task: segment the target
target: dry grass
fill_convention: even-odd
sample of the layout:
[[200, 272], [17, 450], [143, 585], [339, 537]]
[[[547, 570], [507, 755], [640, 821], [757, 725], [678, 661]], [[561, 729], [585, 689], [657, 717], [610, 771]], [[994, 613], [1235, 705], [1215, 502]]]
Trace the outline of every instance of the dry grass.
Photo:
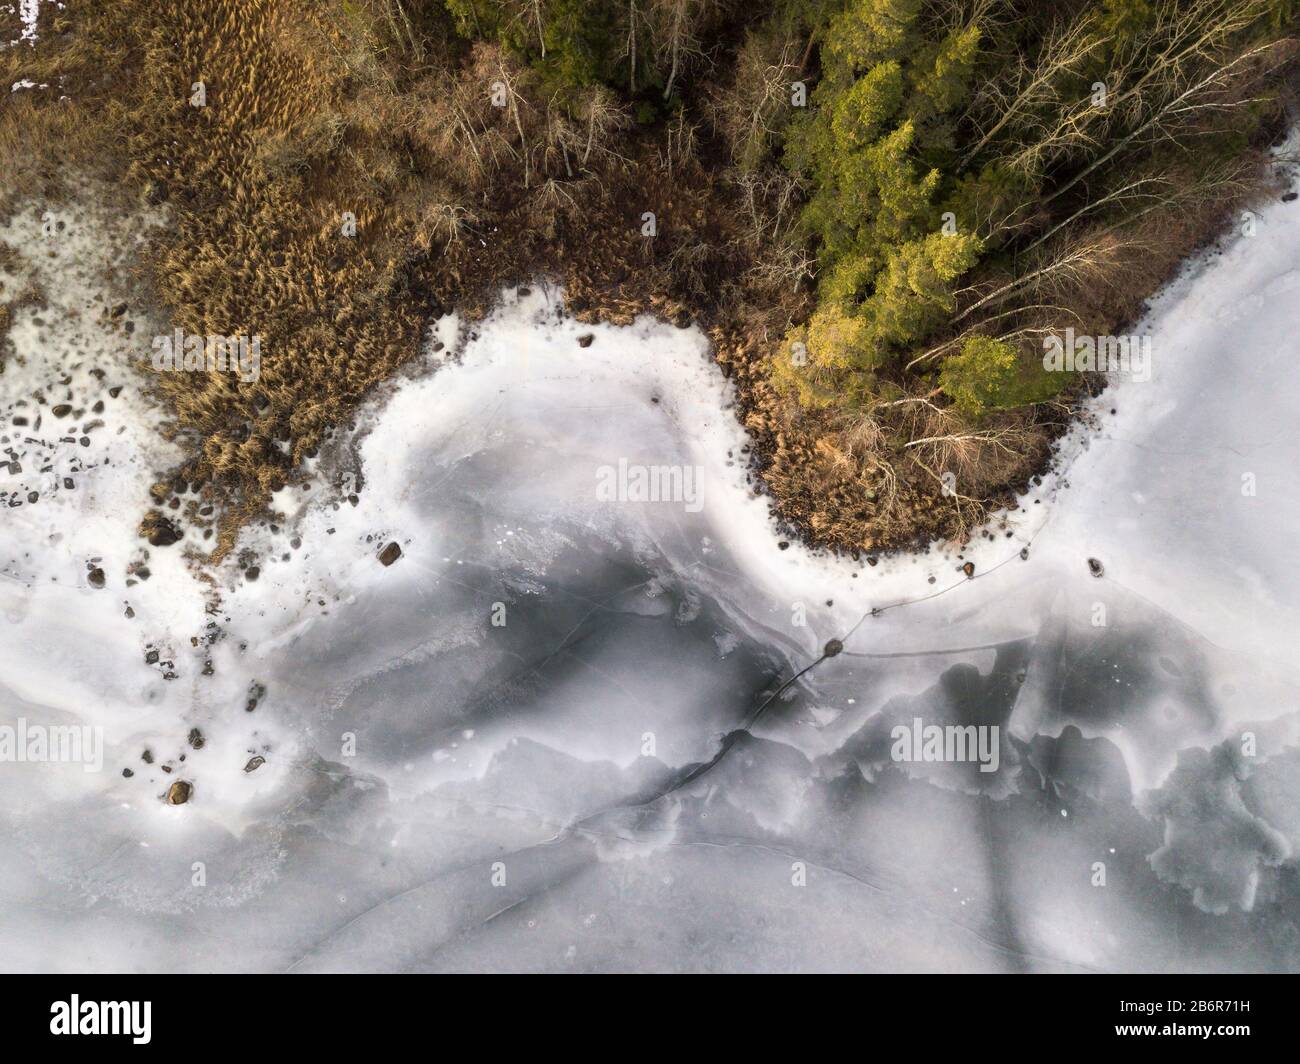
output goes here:
[[[431, 304], [480, 309], [497, 285], [545, 271], [562, 275], [576, 308], [622, 321], [650, 308], [672, 316], [707, 286], [706, 271], [719, 267], [709, 242], [730, 243], [713, 222], [729, 213], [711, 197], [693, 150], [692, 129], [636, 130], [607, 90], [593, 89], [568, 109], [540, 95], [529, 70], [496, 48], [480, 44], [463, 52], [409, 47], [409, 28], [392, 5], [218, 0], [199, 6], [132, 0], [83, 10], [40, 48], [0, 56], [0, 74], [70, 86], [76, 104], [58, 103], [51, 93], [19, 93], [0, 119], [0, 159], [6, 160], [6, 204], [33, 193], [53, 196], [69, 167], [96, 165], [154, 202], [167, 201], [175, 225], [143, 256], [146, 279], [175, 326], [192, 335], [260, 336], [261, 376], [253, 383], [221, 372], [161, 374], [155, 383], [175, 416], [165, 431], [187, 447], [187, 461], [158, 482], [153, 497], [162, 504], [176, 482], [195, 485], [218, 504], [221, 519], [215, 560], [230, 551], [241, 524], [264, 508], [271, 493], [296, 480], [301, 460], [383, 380], [414, 355]], [[664, 237], [648, 245], [640, 237], [640, 212], [655, 209]], [[356, 216], [355, 237], [341, 232], [345, 210]], [[506, 107], [493, 106], [492, 85], [506, 87]], [[203, 82], [204, 106], [192, 106], [192, 85]], [[666, 152], [672, 159], [671, 175], [652, 161]], [[666, 262], [690, 265], [677, 277]]]

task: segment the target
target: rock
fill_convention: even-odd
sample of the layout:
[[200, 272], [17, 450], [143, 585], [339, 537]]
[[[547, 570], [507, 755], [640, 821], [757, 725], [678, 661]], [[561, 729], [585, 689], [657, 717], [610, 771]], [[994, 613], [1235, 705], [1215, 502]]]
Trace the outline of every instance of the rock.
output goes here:
[[251, 566], [247, 569], [246, 569], [244, 574], [247, 581], [256, 581], [260, 574], [260, 566]]
[[843, 644], [841, 640], [833, 638], [825, 644], [823, 657], [827, 658], [831, 658], [836, 656], [843, 651]]
[[250, 686], [245, 708], [247, 712], [253, 712], [257, 707], [261, 699], [266, 694], [266, 689], [264, 685], [254, 681]]
[[1087, 562], [1091, 575], [1095, 578], [1099, 578], [1103, 576], [1104, 568], [1101, 562], [1095, 558], [1089, 558]]
[[196, 727], [191, 729], [188, 735], [188, 741], [190, 746], [196, 750], [203, 748], [205, 744], [205, 738], [199, 728]]
[[72, 412], [72, 405], [65, 403], [53, 406], [50, 413], [56, 418], [63, 418]]
[[1022, 560], [1028, 560], [1029, 554], [1029, 547], [1025, 547], [1020, 550], [1019, 555]]
[[155, 761], [152, 752], [147, 747], [143, 752], [141, 758], [146, 764], [151, 764]]
[[110, 309], [110, 316], [115, 319], [123, 316], [127, 312], [127, 302], [119, 302]]
[[166, 799], [169, 804], [176, 805], [185, 804], [191, 798], [193, 791], [192, 785], [184, 780], [177, 780], [168, 788]]
[[379, 561], [386, 567], [392, 565], [402, 554], [401, 547], [394, 541], [387, 544], [378, 556]]
[[578, 343], [580, 347], [585, 348], [590, 347], [594, 340], [594, 334], [588, 333], [578, 337]]
[[101, 568], [94, 568], [89, 571], [87, 579], [91, 586], [98, 589], [104, 588], [106, 580], [104, 572]]
[[251, 773], [265, 763], [265, 758], [259, 755], [251, 757], [242, 770], [246, 773]]
[[122, 771], [122, 776], [125, 778], [131, 778], [134, 776], [134, 772], [129, 768], [124, 768]]
[[961, 567], [963, 573], [969, 578], [973, 578], [975, 567], [973, 562], [967, 561]]
[[160, 658], [160, 654], [156, 649], [147, 651], [144, 659], [146, 664], [149, 665], [157, 664]]
[[1291, 202], [1296, 200], [1300, 194], [1294, 191], [1284, 194], [1281, 198], [1283, 202]]
[[153, 512], [147, 515], [142, 526], [142, 531], [146, 534], [148, 541], [152, 546], [163, 547], [169, 546], [178, 542], [183, 538], [181, 533], [173, 523], [160, 513]]

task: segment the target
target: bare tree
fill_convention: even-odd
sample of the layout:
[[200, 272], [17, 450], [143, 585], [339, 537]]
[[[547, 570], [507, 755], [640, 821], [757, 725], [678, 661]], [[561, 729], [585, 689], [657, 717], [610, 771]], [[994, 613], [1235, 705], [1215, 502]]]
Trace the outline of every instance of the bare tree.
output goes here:
[[716, 5], [717, 0], [648, 0], [654, 27], [654, 39], [659, 62], [668, 66], [668, 75], [663, 96], [666, 101], [671, 98], [673, 88], [682, 65], [692, 58], [703, 56], [698, 34], [707, 17]]
[[1045, 109], [1059, 111], [1064, 109], [1060, 86], [1062, 79], [1076, 73], [1082, 64], [1097, 52], [1104, 42], [1096, 33], [1093, 19], [1084, 16], [1049, 32], [1046, 41], [1033, 62], [1018, 51], [1006, 85], [1001, 78], [988, 79], [973, 98], [966, 116], [978, 127], [983, 120], [987, 127], [960, 159], [959, 168], [967, 167], [985, 147], [1007, 127], [1035, 121], [1032, 117]]
[[1271, 41], [1248, 47], [1230, 59], [1217, 62], [1208, 73], [1204, 73], [1187, 87], [1154, 110], [1146, 120], [1116, 141], [1113, 146], [1044, 198], [1044, 203], [1051, 202], [1105, 165], [1140, 138], [1149, 135], [1172, 135], [1174, 126], [1214, 112], [1227, 111], [1247, 106], [1258, 101], [1235, 94], [1228, 94], [1225, 90], [1253, 64], [1265, 69], [1277, 66], [1294, 51], [1294, 43], [1290, 41]]
[[[969, 305], [952, 319], [956, 325], [979, 309], [990, 304], [995, 306], [1025, 291], [1033, 293], [1105, 279], [1107, 268], [1114, 264], [1121, 250], [1134, 246], [1133, 242], [1119, 239], [1109, 232], [1101, 231], [1067, 242], [1047, 256], [1042, 264], [1018, 274]], [[953, 293], [958, 297], [977, 293], [980, 286], [972, 286]]]
[[776, 39], [751, 33], [737, 52], [733, 82], [729, 86], [713, 89], [710, 95], [712, 123], [728, 142], [734, 162], [743, 170], [754, 169], [766, 152], [770, 140], [779, 130], [782, 119], [789, 116], [791, 86], [798, 73], [799, 42], [789, 38]]
[[628, 0], [625, 12], [622, 33], [624, 43], [619, 58], [627, 58], [629, 67], [629, 93], [634, 95], [637, 91], [636, 83], [638, 64], [638, 43], [641, 37], [649, 37], [652, 32], [652, 26], [646, 5], [650, 0]]

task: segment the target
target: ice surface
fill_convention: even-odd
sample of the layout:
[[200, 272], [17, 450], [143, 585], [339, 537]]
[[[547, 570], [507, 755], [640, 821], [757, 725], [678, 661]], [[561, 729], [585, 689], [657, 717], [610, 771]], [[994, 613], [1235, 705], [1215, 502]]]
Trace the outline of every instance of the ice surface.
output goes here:
[[[249, 530], [262, 572], [252, 583], [230, 562], [208, 584], [175, 547], [148, 550], [149, 580], [125, 583], [143, 547], [133, 528], [152, 473], [172, 458], [128, 362], [140, 353], [87, 300], [137, 224], [83, 213], [46, 252], [35, 211], [1, 231], [54, 306], [16, 316], [15, 357], [0, 378], [0, 410], [56, 380], [79, 402], [94, 395], [93, 366], [130, 383], [86, 446], [7, 427], [5, 446], [24, 451], [21, 474], [0, 473], [0, 489], [42, 492], [38, 503], [0, 510], [0, 721], [80, 722], [104, 728], [104, 771], [66, 764], [0, 764], [0, 967], [11, 970], [1228, 970], [1300, 968], [1300, 727], [1295, 563], [1300, 203], [1263, 207], [1256, 230], [1193, 262], [1140, 326], [1153, 337], [1154, 379], [1111, 387], [1095, 402], [1095, 423], [1063, 441], [1061, 466], [977, 543], [866, 564], [779, 546], [765, 497], [754, 489], [730, 391], [699, 333], [644, 319], [627, 328], [582, 325], [562, 316], [562, 294], [539, 283], [472, 328], [444, 317], [412, 374], [379, 394], [358, 420], [354, 457], [319, 458], [318, 483], [347, 472], [359, 486], [356, 505], [291, 488], [276, 497], [283, 528]], [[890, 729], [914, 720], [999, 726], [999, 769], [893, 761]], [[619, 462], [699, 471], [700, 504], [606, 500], [597, 488]], [[834, 636], [846, 649], [776, 694]], [[185, 806], [161, 800], [177, 777], [194, 784]], [[53, 491], [75, 459], [77, 490]], [[403, 552], [388, 568], [376, 556], [390, 541]], [[92, 558], [107, 586], [87, 583]]]

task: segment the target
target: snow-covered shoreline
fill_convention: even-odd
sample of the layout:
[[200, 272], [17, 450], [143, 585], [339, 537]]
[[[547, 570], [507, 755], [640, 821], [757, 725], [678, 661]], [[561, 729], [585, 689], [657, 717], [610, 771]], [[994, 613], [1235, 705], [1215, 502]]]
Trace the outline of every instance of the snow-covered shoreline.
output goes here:
[[[1262, 207], [1255, 231], [1202, 256], [1159, 296], [1140, 328], [1154, 338], [1154, 379], [1110, 387], [1062, 444], [1058, 462], [991, 538], [867, 564], [778, 543], [765, 495], [755, 491], [731, 394], [700, 333], [644, 319], [627, 328], [577, 324], [545, 284], [510, 293], [482, 324], [442, 318], [422, 363], [359, 414], [357, 504], [289, 487], [274, 500], [287, 524], [245, 534], [260, 560], [256, 581], [232, 560], [204, 580], [174, 546], [144, 550], [135, 529], [151, 477], [173, 457], [125, 365], [140, 346], [104, 320], [96, 279], [136, 237], [135, 222], [80, 211], [37, 264], [52, 306], [15, 316], [16, 359], [0, 379], [0, 407], [57, 379], [87, 406], [102, 385], [89, 370], [117, 367], [127, 385], [81, 442], [25, 443], [21, 474], [0, 469], [0, 487], [41, 498], [5, 511], [0, 560], [0, 718], [103, 728], [105, 771], [66, 764], [0, 764], [0, 966], [16, 970], [149, 969], [764, 967], [992, 968], [1024, 963], [1045, 969], [1293, 967], [1300, 951], [1278, 935], [1298, 906], [1278, 870], [1298, 853], [1296, 579], [1287, 532], [1297, 526], [1295, 292], [1300, 286], [1300, 204]], [[880, 730], [915, 713], [957, 715], [991, 708], [1005, 736], [997, 784], [889, 765]], [[573, 823], [625, 804], [671, 770], [709, 759], [777, 677], [810, 663], [833, 636], [846, 648], [771, 709], [717, 768], [640, 823], [574, 833]], [[698, 471], [701, 507], [601, 498], [601, 471], [619, 464]], [[1228, 749], [1247, 730], [1257, 737], [1256, 760], [1224, 775], [1205, 751]], [[38, 215], [17, 217], [0, 239], [44, 250]], [[791, 861], [820, 868], [806, 894], [789, 894]], [[180, 777], [194, 784], [192, 801], [172, 807], [162, 797]], [[1113, 864], [1113, 890], [1089, 885], [1095, 860]], [[1160, 942], [1160, 920], [1180, 923], [1180, 943]], [[485, 918], [546, 888], [506, 921]], [[403, 554], [389, 567], [376, 554], [392, 541]], [[651, 913], [663, 940], [637, 933]], [[75, 455], [75, 490], [60, 485]]]

